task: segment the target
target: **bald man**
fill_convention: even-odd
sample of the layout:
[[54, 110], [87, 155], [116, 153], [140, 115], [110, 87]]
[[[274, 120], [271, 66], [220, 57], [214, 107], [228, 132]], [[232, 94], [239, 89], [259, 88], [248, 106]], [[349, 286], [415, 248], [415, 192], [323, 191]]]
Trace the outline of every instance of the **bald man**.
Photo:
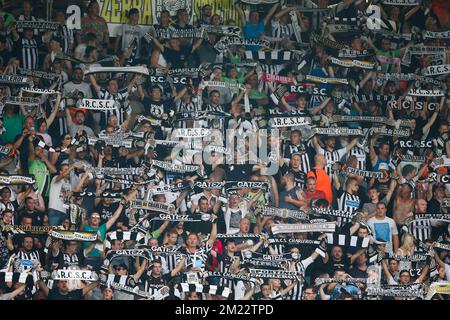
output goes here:
[[323, 168], [326, 166], [327, 162], [324, 156], [318, 153], [314, 158], [315, 167], [310, 171], [308, 172], [307, 177], [312, 177], [316, 178], [316, 190], [324, 192], [326, 199], [331, 205], [333, 198], [331, 186], [331, 181], [330, 177]]

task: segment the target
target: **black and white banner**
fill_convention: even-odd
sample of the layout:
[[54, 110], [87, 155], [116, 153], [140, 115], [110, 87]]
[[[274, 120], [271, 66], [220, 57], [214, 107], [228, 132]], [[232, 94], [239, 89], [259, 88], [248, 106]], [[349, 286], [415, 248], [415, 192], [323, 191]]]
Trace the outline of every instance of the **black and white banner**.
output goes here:
[[42, 102], [40, 98], [34, 97], [27, 97], [11, 96], [7, 96], [2, 99], [2, 103], [6, 104], [15, 105], [34, 106], [39, 106]]
[[341, 49], [343, 50], [339, 50], [338, 57], [341, 58], [364, 58], [369, 57], [375, 55], [375, 53], [373, 49], [358, 50], [346, 49]]
[[253, 189], [261, 189], [268, 190], [269, 186], [267, 182], [259, 181], [226, 181], [225, 184], [225, 190], [232, 189], [242, 189], [246, 188]]
[[142, 66], [126, 67], [106, 67], [90, 66], [84, 73], [85, 77], [87, 75], [99, 73], [134, 73], [149, 76], [149, 72], [148, 68]]
[[33, 88], [28, 87], [25, 87], [21, 88], [21, 91], [29, 93], [40, 94], [46, 94], [50, 95], [53, 94], [57, 94], [60, 92], [58, 91], [49, 89]]
[[417, 287], [419, 285], [406, 285], [400, 286], [394, 285], [396, 286], [369, 287], [367, 289], [367, 295], [372, 296], [380, 296], [399, 297], [412, 298], [414, 297], [419, 298], [423, 298], [424, 293], [422, 289]]
[[172, 133], [172, 137], [175, 138], [181, 138], [179, 137], [188, 138], [202, 138], [208, 136], [210, 136], [212, 132], [211, 129], [203, 128], [178, 128], [180, 129], [175, 129]]
[[104, 267], [105, 266], [109, 266], [113, 260], [117, 257], [127, 256], [138, 257], [146, 259], [149, 261], [153, 260], [152, 259], [149, 252], [147, 250], [143, 249], [121, 249], [119, 250], [112, 250], [108, 251], [103, 262]]
[[408, 91], [408, 95], [413, 96], [422, 96], [429, 97], [444, 96], [444, 92], [443, 92], [440, 90], [434, 90], [416, 89], [412, 88]]
[[147, 210], [156, 211], [166, 213], [173, 213], [175, 210], [175, 206], [172, 204], [170, 204], [158, 202], [139, 200], [131, 200], [130, 203], [130, 208], [142, 209]]
[[315, 285], [318, 286], [328, 283], [347, 284], [357, 284], [359, 283], [367, 285], [368, 284], [374, 284], [376, 283], [376, 279], [368, 278], [316, 278], [315, 281]]
[[311, 118], [309, 117], [274, 117], [276, 118], [271, 118], [269, 121], [269, 125], [274, 128], [289, 127], [304, 126], [311, 125]]
[[338, 136], [364, 136], [364, 133], [362, 129], [356, 129], [344, 127], [322, 127], [320, 128], [313, 128], [312, 130], [312, 134], [314, 135], [319, 134], [317, 135]]
[[166, 29], [162, 28], [155, 30], [154, 28], [152, 31], [152, 35], [162, 40], [169, 39], [177, 38], [184, 39], [203, 38], [205, 34], [206, 30], [205, 28], [201, 27], [199, 28], [190, 28], [182, 29], [168, 28]]
[[97, 281], [98, 279], [98, 275], [94, 271], [88, 270], [76, 270], [64, 269], [60, 269], [52, 272], [52, 279], [55, 280], [72, 280], [93, 281]]
[[126, 175], [134, 175], [141, 176], [145, 173], [145, 169], [141, 167], [137, 168], [133, 167], [128, 168], [124, 167], [125, 168], [107, 167], [94, 167], [96, 168], [92, 168], [92, 173], [97, 176], [110, 175], [114, 176], [121, 175], [121, 176]]
[[208, 271], [203, 273], [204, 278], [205, 277], [217, 277], [225, 279], [227, 279], [235, 281], [254, 282], [256, 280], [251, 277], [240, 273], [224, 272], [214, 272]]
[[321, 44], [330, 48], [339, 50], [346, 49], [346, 47], [345, 45], [331, 40], [325, 37], [323, 37], [314, 32], [311, 32], [310, 37], [311, 41], [317, 42]]
[[317, 83], [330, 84], [343, 84], [347, 85], [349, 84], [347, 79], [343, 78], [325, 78], [312, 75], [306, 75], [306, 80]]
[[329, 57], [329, 61], [334, 64], [337, 65], [347, 68], [357, 67], [358, 68], [368, 69], [371, 70], [375, 68], [375, 64], [367, 61], [354, 60], [350, 60], [346, 59], [345, 60], [339, 59], [333, 57]]
[[422, 1], [420, 0], [382, 0], [382, 3], [386, 5], [403, 6], [418, 6], [420, 5]]
[[81, 100], [81, 104], [76, 107], [93, 110], [113, 110], [117, 108], [117, 106], [115, 100], [92, 99], [86, 99], [86, 98]]
[[300, 211], [293, 210], [282, 208], [278, 208], [274, 207], [264, 206], [261, 215], [266, 216], [274, 216], [283, 218], [287, 218], [299, 220], [304, 220], [309, 221], [309, 216], [307, 213]]
[[169, 161], [165, 161], [155, 160], [153, 159], [151, 163], [152, 165], [169, 172], [187, 173], [197, 171], [200, 167], [196, 165], [186, 165], [182, 164], [180, 165], [173, 163]]
[[245, 58], [254, 61], [260, 61], [264, 63], [269, 59], [271, 64], [282, 64], [286, 62], [292, 61], [294, 57], [294, 53], [292, 51], [284, 50], [261, 51], [251, 51], [249, 50], [245, 51]]
[[15, 175], [11, 175], [9, 176], [0, 176], [0, 185], [32, 185], [36, 183], [36, 179], [34, 177], [30, 176]]
[[17, 20], [14, 22], [17, 29], [23, 29], [27, 28], [34, 29], [52, 31], [57, 31], [62, 27], [59, 22], [49, 21], [39, 21], [21, 20]]
[[450, 37], [450, 31], [433, 32], [433, 31], [424, 30], [422, 34], [424, 39], [449, 39]]
[[21, 85], [25, 85], [27, 86], [33, 83], [32, 79], [24, 76], [12, 75], [0, 75], [0, 83], [2, 84]]
[[288, 238], [269, 238], [268, 240], [268, 244], [281, 244], [285, 245], [304, 246], [319, 245], [321, 241], [313, 240], [300, 239]]
[[50, 237], [64, 240], [83, 241], [96, 241], [97, 239], [97, 233], [93, 232], [84, 232], [61, 230], [52, 230], [49, 234]]
[[346, 234], [328, 233], [327, 234], [327, 243], [332, 245], [336, 245], [348, 247], [365, 248], [369, 246], [370, 241], [370, 237], [364, 237], [352, 236]]
[[369, 129], [370, 136], [374, 134], [384, 136], [401, 137], [409, 137], [410, 133], [408, 129], [394, 129], [379, 127], [373, 127]]
[[182, 293], [192, 292], [203, 293], [207, 293], [213, 295], [220, 295], [227, 299], [230, 294], [231, 294], [231, 288], [219, 286], [213, 285], [191, 284], [189, 283], [179, 283], [175, 285], [174, 290], [174, 295], [180, 298]]
[[398, 261], [403, 261], [416, 262], [425, 261], [427, 260], [427, 256], [422, 254], [417, 254], [410, 256], [411, 255], [405, 256], [397, 254], [386, 254], [385, 257], [385, 259], [394, 259]]
[[249, 272], [250, 270], [249, 276], [254, 278], [273, 279], [282, 279], [299, 280], [302, 278], [302, 274], [298, 272], [294, 271], [273, 270], [269, 269], [250, 269]]
[[33, 70], [21, 68], [18, 68], [17, 70], [19, 74], [23, 76], [27, 76], [39, 78], [47, 80], [55, 81], [58, 77], [58, 74], [54, 73], [37, 70]]
[[313, 223], [309, 224], [278, 224], [272, 226], [272, 232], [275, 236], [277, 234], [288, 233], [293, 233], [316, 232], [335, 232], [336, 224], [334, 223]]
[[345, 171], [348, 174], [352, 174], [363, 177], [368, 178], [373, 178], [380, 179], [384, 178], [384, 173], [382, 172], [378, 172], [362, 170], [357, 168], [349, 167], [347, 167]]
[[111, 242], [115, 240], [118, 240], [122, 242], [127, 241], [134, 241], [139, 244], [144, 244], [146, 239], [146, 235], [140, 232], [126, 231], [114, 231], [109, 233], [108, 233], [105, 240], [105, 246], [108, 248], [112, 247], [111, 246]]
[[426, 68], [425, 75], [427, 76], [433, 76], [446, 74], [450, 73], [450, 64], [445, 64], [443, 65], [430, 66]]
[[228, 47], [235, 46], [258, 46], [264, 48], [270, 48], [270, 42], [266, 40], [249, 39], [245, 39], [238, 37], [223, 37], [222, 39], [217, 42], [214, 46], [215, 49], [222, 52], [226, 51]]
[[312, 207], [311, 210], [313, 214], [318, 215], [324, 215], [337, 217], [348, 218], [350, 219], [354, 217], [357, 213], [355, 212], [349, 212], [341, 210], [335, 210], [323, 208]]

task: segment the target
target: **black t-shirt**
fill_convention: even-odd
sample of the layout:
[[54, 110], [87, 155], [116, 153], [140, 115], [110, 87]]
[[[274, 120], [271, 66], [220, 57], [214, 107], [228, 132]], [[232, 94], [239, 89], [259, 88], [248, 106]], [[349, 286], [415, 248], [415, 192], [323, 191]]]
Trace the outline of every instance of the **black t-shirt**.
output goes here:
[[143, 100], [144, 110], [144, 115], [149, 116], [150, 116], [156, 119], [161, 119], [162, 117], [163, 112], [167, 114], [171, 111], [169, 105], [174, 101], [171, 99], [164, 101], [162, 100], [158, 101], [154, 101], [153, 99], [149, 97], [145, 97]]
[[166, 60], [167, 61], [171, 63], [171, 68], [182, 68], [184, 67], [184, 63], [191, 54], [192, 50], [192, 46], [190, 45], [182, 45], [179, 51], [174, 50], [170, 48], [165, 47], [164, 50], [163, 55]]
[[294, 176], [296, 186], [304, 190], [306, 187], [306, 174], [302, 171], [295, 171], [293, 170], [285, 164], [282, 164], [284, 165], [280, 168], [281, 170], [282, 175], [284, 175], [288, 173], [292, 173]]
[[59, 293], [58, 289], [51, 289], [49, 292], [48, 296], [48, 300], [83, 300], [83, 290], [81, 289], [74, 290], [64, 295], [64, 294]]

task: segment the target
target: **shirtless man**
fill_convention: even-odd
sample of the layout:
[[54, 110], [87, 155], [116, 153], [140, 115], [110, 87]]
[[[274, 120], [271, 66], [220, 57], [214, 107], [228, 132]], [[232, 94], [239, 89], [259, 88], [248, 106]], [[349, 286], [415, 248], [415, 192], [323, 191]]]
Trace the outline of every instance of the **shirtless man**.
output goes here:
[[400, 185], [399, 189], [396, 196], [394, 203], [393, 213], [393, 217], [398, 227], [403, 225], [408, 217], [411, 216], [414, 208], [415, 201], [411, 197], [411, 188], [407, 183]]

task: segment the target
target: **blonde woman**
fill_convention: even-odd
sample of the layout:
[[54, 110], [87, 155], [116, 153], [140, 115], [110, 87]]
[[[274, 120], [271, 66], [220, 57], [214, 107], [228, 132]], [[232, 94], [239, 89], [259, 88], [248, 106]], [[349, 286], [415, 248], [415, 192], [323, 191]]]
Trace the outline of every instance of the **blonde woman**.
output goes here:
[[[413, 256], [415, 251], [414, 236], [408, 233], [405, 233], [403, 237], [402, 245], [397, 249], [396, 254], [403, 256]], [[410, 270], [412, 266], [412, 265], [411, 261], [400, 261], [399, 268], [399, 270]]]

